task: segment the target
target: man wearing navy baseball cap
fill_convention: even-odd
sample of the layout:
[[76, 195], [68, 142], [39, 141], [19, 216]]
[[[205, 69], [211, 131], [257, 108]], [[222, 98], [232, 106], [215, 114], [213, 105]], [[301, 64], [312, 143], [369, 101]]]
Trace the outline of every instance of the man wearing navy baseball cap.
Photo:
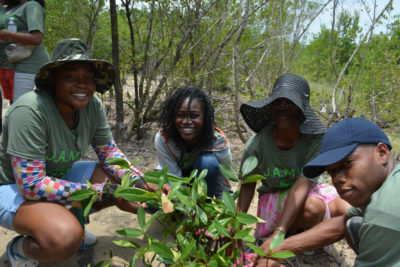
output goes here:
[[346, 236], [349, 242], [358, 255], [355, 260], [355, 266], [400, 266], [400, 201], [399, 197], [400, 191], [400, 167], [391, 153], [391, 145], [385, 133], [376, 125], [370, 121], [360, 118], [350, 118], [342, 121], [329, 128], [322, 142], [320, 155], [303, 167], [303, 173], [309, 177], [315, 177], [326, 171], [331, 176], [333, 184], [341, 197], [352, 205], [345, 215], [327, 220], [300, 234], [287, 238], [276, 251], [285, 250], [290, 250], [296, 253], [306, 250], [323, 246], [337, 241]]

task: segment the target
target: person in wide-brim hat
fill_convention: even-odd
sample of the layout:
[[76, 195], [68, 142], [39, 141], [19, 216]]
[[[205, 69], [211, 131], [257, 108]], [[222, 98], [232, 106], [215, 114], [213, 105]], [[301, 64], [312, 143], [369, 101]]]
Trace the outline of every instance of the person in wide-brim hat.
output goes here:
[[[61, 41], [56, 45], [52, 61], [41, 67], [35, 78], [37, 89], [21, 96], [8, 110], [5, 116], [0, 145], [0, 215], [0, 226], [21, 233], [9, 242], [6, 253], [11, 266], [36, 266], [36, 261], [55, 262], [71, 257], [81, 248], [95, 246], [96, 237], [84, 229], [83, 210], [73, 208], [72, 213], [68, 207], [71, 203], [70, 195], [80, 189], [93, 189], [99, 194], [93, 206], [97, 210], [116, 204], [121, 210], [136, 213], [140, 206], [146, 207], [146, 204], [132, 202], [114, 197], [114, 193], [125, 173], [132, 179], [138, 178], [142, 173], [132, 166], [126, 169], [120, 169], [115, 165], [110, 165], [107, 159], [113, 157], [128, 160], [114, 141], [103, 104], [94, 92], [103, 92], [112, 86], [115, 74], [112, 64], [102, 60], [92, 58], [85, 43], [78, 39], [67, 39]], [[98, 157], [98, 161], [79, 161], [91, 145]], [[149, 183], [145, 185], [136, 183], [136, 186], [152, 191], [157, 189], [158, 185]], [[168, 195], [169, 187], [164, 185], [164, 193]]]
[[[307, 178], [302, 171], [303, 166], [318, 154], [323, 136], [326, 129], [309, 105], [310, 97], [310, 88], [307, 81], [303, 78], [293, 74], [287, 73], [280, 76], [274, 84], [272, 95], [262, 100], [242, 104], [240, 111], [246, 123], [256, 134], [247, 141], [242, 159], [242, 167], [247, 158], [254, 156], [259, 160], [253, 172], [240, 178], [244, 181], [250, 174], [257, 174], [264, 176], [258, 189], [259, 196], [257, 216], [263, 219], [266, 223], [257, 223], [255, 236], [261, 240], [271, 234], [275, 235], [280, 232], [293, 232], [311, 227], [324, 219], [344, 214], [348, 206], [344, 201], [340, 199], [334, 187], [320, 182], [318, 178]], [[254, 193], [256, 182], [241, 184], [238, 206], [239, 212], [247, 212]], [[269, 247], [267, 242], [264, 246]]]
[[267, 98], [260, 100], [241, 104], [240, 111], [246, 123], [254, 132], [258, 133], [263, 128], [271, 123], [271, 104], [279, 98], [286, 98], [292, 102], [301, 110], [302, 116], [302, 122], [300, 125], [300, 132], [304, 134], [318, 134], [325, 133], [326, 128], [315, 113], [310, 106], [310, 88], [308, 83], [303, 77], [288, 73], [280, 76], [274, 84], [272, 95]]
[[115, 71], [113, 65], [109, 62], [104, 60], [92, 58], [91, 54], [85, 42], [79, 39], [72, 38], [70, 39], [65, 39], [57, 43], [57, 45], [49, 63], [45, 64], [40, 68], [35, 77], [35, 82], [36, 88], [46, 90], [50, 89], [49, 78], [54, 71], [66, 64], [75, 63], [84, 63], [92, 65], [95, 72], [95, 76], [96, 92], [103, 93], [110, 89], [114, 82], [115, 76]]

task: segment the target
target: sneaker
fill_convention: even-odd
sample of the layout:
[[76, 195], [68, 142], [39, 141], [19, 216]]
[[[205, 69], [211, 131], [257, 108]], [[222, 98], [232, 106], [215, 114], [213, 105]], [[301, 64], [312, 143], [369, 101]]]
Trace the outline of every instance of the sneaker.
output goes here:
[[89, 248], [95, 246], [95, 245], [97, 242], [97, 237], [92, 233], [86, 230], [85, 230], [84, 234], [84, 238], [80, 246], [80, 248]]
[[8, 243], [6, 251], [7, 258], [11, 266], [12, 267], [33, 267], [38, 265], [38, 262], [34, 260], [24, 257], [13, 251], [13, 247], [16, 241], [24, 237], [25, 236], [20, 235], [14, 238]]

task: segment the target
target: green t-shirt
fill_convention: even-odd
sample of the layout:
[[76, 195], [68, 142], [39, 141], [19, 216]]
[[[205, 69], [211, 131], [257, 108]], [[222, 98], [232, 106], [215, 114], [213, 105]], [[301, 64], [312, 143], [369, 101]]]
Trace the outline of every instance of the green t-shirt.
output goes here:
[[[274, 192], [287, 189], [291, 187], [299, 176], [305, 177], [301, 170], [305, 164], [314, 158], [319, 154], [323, 136], [322, 134], [314, 135], [310, 135], [302, 134], [296, 146], [289, 150], [283, 150], [277, 147], [272, 137], [272, 130], [271, 126], [265, 126], [262, 130], [247, 141], [242, 159], [241, 166], [248, 157], [255, 156], [258, 160], [258, 164], [252, 174], [260, 174], [265, 177], [258, 188], [260, 196], [265, 193]], [[318, 177], [310, 180], [314, 182], [318, 182]], [[241, 177], [243, 180], [245, 177]]]
[[364, 220], [360, 230], [359, 256], [358, 254], [355, 260], [355, 266], [400, 266], [400, 201], [398, 197], [400, 190], [400, 165], [396, 165], [395, 168], [382, 185], [371, 197], [370, 203], [361, 208], [351, 207], [346, 214], [350, 217], [357, 216], [362, 216]]
[[35, 160], [46, 160], [46, 175], [59, 178], [62, 178], [66, 172], [70, 169], [73, 163], [81, 158], [88, 149], [89, 145], [104, 145], [112, 141], [112, 135], [107, 120], [106, 114], [102, 103], [95, 95], [91, 98], [87, 107], [83, 109], [79, 110], [79, 123], [76, 131], [71, 131], [67, 126], [64, 120], [56, 107], [51, 95], [44, 91], [39, 90], [29, 92], [25, 94], [9, 108], [5, 116], [3, 124], [3, 132], [0, 141], [0, 184], [6, 184], [15, 183], [9, 155], [13, 155], [24, 159]]
[[[9, 10], [0, 9], [0, 30], [5, 28], [6, 30], [10, 15], [16, 17], [17, 32], [27, 33], [33, 31], [39, 31], [45, 35], [45, 12], [42, 6], [38, 2], [34, 1], [29, 1], [24, 4], [21, 4]], [[16, 72], [23, 73], [36, 74], [38, 70], [42, 65], [46, 64], [49, 60], [49, 56], [46, 49], [42, 43], [34, 48], [31, 56], [14, 64], [14, 69]], [[8, 41], [0, 45], [0, 49], [4, 50], [5, 46], [10, 42]]]
[[[3, 48], [0, 48], [0, 67], [7, 70], [14, 69], [13, 64], [8, 61], [7, 57]], [[1, 18], [2, 14], [5, 14], [6, 10], [5, 6], [1, 4], [0, 5], [0, 16]], [[4, 26], [2, 25], [0, 25], [0, 29], [4, 29]]]

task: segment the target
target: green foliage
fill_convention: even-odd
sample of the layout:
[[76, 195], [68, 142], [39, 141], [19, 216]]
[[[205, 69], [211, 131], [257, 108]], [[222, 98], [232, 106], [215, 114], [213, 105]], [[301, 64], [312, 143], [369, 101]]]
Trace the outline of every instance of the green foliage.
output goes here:
[[[146, 183], [151, 182], [159, 185], [157, 192], [149, 192], [142, 189], [120, 185], [115, 192], [115, 197], [121, 197], [129, 201], [144, 202], [156, 208], [156, 212], [147, 219], [145, 210], [141, 205], [137, 212], [138, 228], [127, 227], [116, 232], [127, 239], [114, 241], [115, 245], [133, 249], [131, 266], [138, 260], [142, 260], [144, 264], [151, 264], [156, 261], [173, 266], [198, 266], [212, 263], [216, 266], [230, 266], [240, 258], [242, 247], [228, 250], [232, 244], [241, 240], [261, 256], [267, 255], [258, 248], [252, 244], [256, 239], [250, 234], [255, 224], [264, 221], [257, 217], [246, 213], [237, 213], [235, 202], [238, 194], [232, 195], [224, 190], [222, 200], [207, 197], [207, 189], [205, 179], [207, 169], [199, 173], [195, 169], [189, 177], [181, 178], [169, 175], [166, 168], [160, 172], [156, 171], [149, 171], [141, 177]], [[92, 189], [78, 191], [71, 195], [71, 199], [80, 201], [86, 210], [96, 201], [97, 193]], [[152, 236], [145, 231], [155, 219], [165, 227], [165, 232], [173, 239], [169, 242], [161, 242], [158, 236]], [[256, 157], [251, 157], [244, 162], [239, 175], [246, 175], [252, 172], [258, 163]], [[110, 164], [118, 165], [122, 168], [130, 168], [126, 161], [113, 158], [109, 160]], [[237, 174], [231, 171], [229, 167], [225, 166], [224, 173], [230, 175], [232, 180], [238, 180]], [[164, 195], [161, 191], [162, 186], [166, 184], [171, 185], [171, 190], [168, 196]], [[146, 245], [141, 245], [131, 240], [133, 238], [141, 238], [146, 241]], [[109, 261], [104, 261], [98, 266], [103, 266], [113, 261], [112, 253]]]

